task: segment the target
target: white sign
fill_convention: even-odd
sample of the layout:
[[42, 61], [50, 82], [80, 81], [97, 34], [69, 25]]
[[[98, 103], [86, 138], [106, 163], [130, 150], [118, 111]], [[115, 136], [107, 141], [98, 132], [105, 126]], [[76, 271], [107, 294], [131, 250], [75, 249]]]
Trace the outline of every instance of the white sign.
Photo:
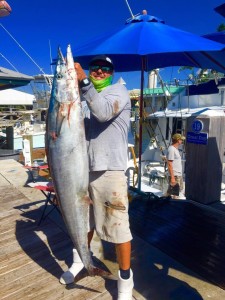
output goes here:
[[30, 145], [30, 141], [27, 139], [23, 139], [23, 150], [24, 162], [25, 166], [31, 166], [32, 162], [31, 164], [31, 158]]

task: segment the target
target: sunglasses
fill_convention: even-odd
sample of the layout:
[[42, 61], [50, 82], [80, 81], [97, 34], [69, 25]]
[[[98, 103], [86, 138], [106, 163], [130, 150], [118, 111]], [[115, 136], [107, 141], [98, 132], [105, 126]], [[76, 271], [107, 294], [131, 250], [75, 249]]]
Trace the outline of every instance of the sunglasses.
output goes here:
[[100, 68], [102, 72], [112, 72], [113, 71], [112, 67], [106, 66], [92, 65], [94, 66], [91, 66], [89, 67], [90, 71], [98, 71]]

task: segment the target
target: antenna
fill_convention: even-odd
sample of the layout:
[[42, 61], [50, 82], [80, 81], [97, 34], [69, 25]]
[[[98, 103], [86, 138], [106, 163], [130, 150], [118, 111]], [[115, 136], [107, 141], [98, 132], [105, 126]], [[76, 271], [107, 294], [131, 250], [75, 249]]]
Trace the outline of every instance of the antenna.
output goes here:
[[51, 73], [53, 74], [52, 60], [52, 54], [51, 47], [51, 43], [49, 39], [49, 47], [50, 55], [51, 69]]
[[132, 19], [134, 19], [134, 16], [131, 9], [127, 0], [125, 0], [126, 3], [131, 15]]

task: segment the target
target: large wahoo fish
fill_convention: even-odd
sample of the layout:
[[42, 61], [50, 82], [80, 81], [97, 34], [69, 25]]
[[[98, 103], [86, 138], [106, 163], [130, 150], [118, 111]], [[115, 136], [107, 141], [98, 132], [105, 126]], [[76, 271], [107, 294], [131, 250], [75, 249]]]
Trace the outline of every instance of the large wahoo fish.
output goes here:
[[59, 204], [68, 232], [78, 252], [85, 267], [90, 275], [94, 275], [109, 276], [108, 272], [96, 268], [93, 265], [88, 246], [87, 238], [90, 200], [88, 196], [88, 160], [85, 135], [84, 123], [80, 98], [76, 70], [75, 72], [73, 57], [71, 51], [70, 44], [67, 48], [66, 61], [59, 48], [58, 53], [58, 57], [51, 95], [48, 113], [46, 131], [46, 144], [48, 161], [53, 182]]

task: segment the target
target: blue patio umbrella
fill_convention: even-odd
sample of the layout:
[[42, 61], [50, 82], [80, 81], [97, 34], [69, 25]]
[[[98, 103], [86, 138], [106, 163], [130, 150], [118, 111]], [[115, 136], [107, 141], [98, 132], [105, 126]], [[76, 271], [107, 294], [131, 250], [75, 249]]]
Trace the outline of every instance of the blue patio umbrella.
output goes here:
[[225, 3], [222, 4], [214, 8], [215, 11], [224, 17], [225, 17]]
[[[191, 66], [201, 68], [208, 68], [216, 70], [225, 74], [225, 52], [222, 51], [225, 47], [224, 45], [199, 36], [167, 25], [161, 20], [153, 16], [147, 15], [147, 11], [143, 11], [143, 15], [135, 17], [128, 21], [121, 27], [110, 32], [103, 34], [76, 48], [73, 51], [74, 59], [82, 65], [84, 69], [88, 69], [88, 64], [93, 56], [104, 54], [110, 56], [113, 61], [116, 72], [134, 71], [141, 70], [140, 102], [139, 106], [140, 110], [139, 145], [139, 176], [141, 176], [142, 133], [143, 104], [144, 72], [159, 68], [173, 66]], [[139, 179], [139, 190], [141, 187], [141, 182]]]
[[[217, 69], [221, 72], [225, 72], [225, 58], [216, 60], [214, 56], [215, 52], [223, 49], [224, 45], [209, 40], [194, 34], [166, 25], [163, 21], [155, 17], [144, 14], [128, 21], [121, 27], [110, 32], [105, 33], [74, 49], [73, 52], [75, 59], [81, 63], [84, 68], [88, 69], [88, 64], [91, 58], [96, 55], [103, 54], [109, 55], [112, 58], [117, 72], [124, 71], [135, 71], [143, 69], [147, 71], [157, 68], [172, 66], [188, 66], [210, 68]], [[144, 57], [144, 66], [143, 64]]]
[[225, 44], [225, 31], [219, 31], [221, 32], [217, 32], [209, 34], [203, 35], [204, 38], [208, 38], [209, 39], [220, 43]]

